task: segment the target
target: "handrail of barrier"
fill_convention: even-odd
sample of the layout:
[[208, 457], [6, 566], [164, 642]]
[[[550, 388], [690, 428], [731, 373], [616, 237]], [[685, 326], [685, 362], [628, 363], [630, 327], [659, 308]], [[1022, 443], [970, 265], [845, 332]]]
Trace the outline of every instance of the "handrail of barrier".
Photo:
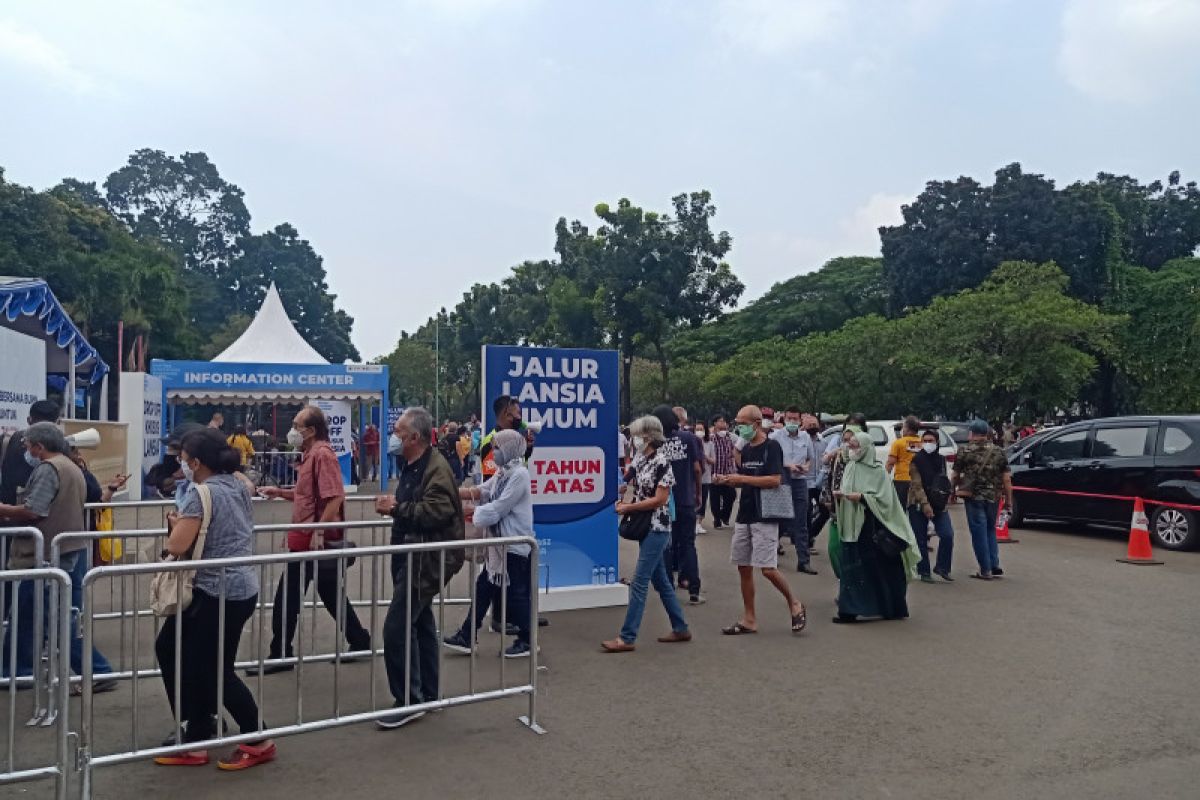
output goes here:
[[[26, 723], [26, 727], [55, 726], [54, 734], [56, 761], [53, 765], [16, 769], [16, 704], [18, 680], [14, 677], [9, 679], [7, 685], [8, 700], [7, 747], [4, 764], [0, 769], [0, 785], [53, 777], [55, 781], [55, 798], [65, 800], [67, 793], [67, 776], [72, 763], [68, 751], [68, 713], [58, 713], [48, 717], [48, 706], [66, 709], [69, 666], [66, 659], [52, 659], [46, 688], [48, 697], [57, 699], [43, 708], [39, 703], [41, 658], [40, 654], [44, 641], [42, 626], [36, 622], [32, 646], [35, 661], [33, 669], [35, 683], [34, 716]], [[68, 574], [58, 568], [40, 568], [0, 571], [0, 583], [33, 582], [34, 618], [38, 622], [45, 607], [41, 597], [46, 590], [44, 583], [56, 583], [56, 591], [50, 592], [57, 614], [51, 617], [59, 641], [67, 641], [69, 636], [71, 582]], [[16, 674], [17, 641], [21, 638], [20, 623], [20, 593], [14, 590], [8, 631], [9, 645], [4, 656], [11, 676]]]
[[[137, 678], [148, 673], [138, 670], [135, 637], [132, 733], [132, 748], [126, 751], [94, 755], [95, 735], [91, 659], [84, 659], [82, 687], [83, 701], [77, 760], [81, 773], [80, 798], [91, 798], [92, 769], [173, 753], [256, 741], [383, 719], [389, 715], [413, 713], [523, 695], [529, 698], [528, 713], [519, 720], [537, 734], [545, 733], [537, 721], [538, 625], [538, 592], [530, 591], [528, 684], [505, 687], [504, 658], [500, 659], [500, 688], [477, 692], [474, 683], [475, 653], [472, 647], [468, 692], [446, 698], [440, 682], [438, 699], [413, 703], [408, 691], [411, 666], [412, 614], [406, 615], [403, 661], [405, 697], [393, 707], [379, 709], [376, 700], [376, 659], [369, 662], [370, 711], [342, 714], [340, 702], [340, 669], [343, 659], [340, 649], [344, 620], [339, 608], [333, 679], [333, 713], [325, 718], [305, 720], [303, 710], [304, 625], [298, 625], [296, 685], [296, 722], [267, 728], [259, 705], [258, 731], [226, 736], [218, 729], [212, 739], [184, 742], [181, 714], [182, 634], [182, 610], [175, 613], [174, 681], [176, 744], [143, 749], [138, 743], [137, 712]], [[95, 606], [87, 601], [97, 581], [107, 577], [177, 571], [220, 569], [217, 668], [217, 711], [223, 714], [224, 695], [226, 568], [259, 566], [260, 575], [266, 565], [313, 561], [344, 561], [350, 558], [371, 559], [372, 605], [379, 591], [379, 564], [382, 557], [406, 558], [404, 597], [413, 598], [413, 554], [439, 553], [439, 584], [446, 585], [446, 551], [522, 545], [530, 546], [530, 581], [535, 587], [538, 574], [539, 549], [536, 537], [520, 536], [324, 550], [157, 563], [120, 564], [95, 568], [84, 576], [85, 610]], [[89, 610], [82, 615], [84, 653], [93, 647], [94, 619]], [[475, 560], [467, 557], [472, 589], [470, 614], [475, 618]], [[263, 652], [258, 642], [258, 699], [263, 699]], [[507, 625], [507, 592], [500, 592], [501, 625]], [[344, 598], [344, 564], [337, 571], [339, 601]], [[508, 585], [507, 562], [504, 558], [500, 585]], [[440, 674], [443, 654], [439, 641], [436, 649]], [[440, 609], [438, 630], [444, 630], [444, 609]], [[375, 635], [377, 627], [373, 608], [370, 631]]]
[[[163, 508], [175, 505], [175, 500], [168, 498], [159, 499], [120, 501], [98, 502], [85, 504], [85, 510], [101, 510], [110, 509], [114, 510], [144, 508]], [[373, 494], [347, 494], [344, 499], [348, 503], [357, 503], [374, 502], [377, 495]], [[270, 498], [256, 496], [251, 498], [253, 503], [263, 503], [278, 502], [282, 504], [290, 501], [283, 500], [275, 501]]]

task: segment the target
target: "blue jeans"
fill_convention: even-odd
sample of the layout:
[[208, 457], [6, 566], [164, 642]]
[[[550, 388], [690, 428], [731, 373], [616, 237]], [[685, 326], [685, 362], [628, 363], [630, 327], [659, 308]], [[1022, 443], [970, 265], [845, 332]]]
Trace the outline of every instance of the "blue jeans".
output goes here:
[[672, 630], [678, 633], [686, 632], [688, 627], [664, 562], [664, 554], [671, 536], [667, 531], [652, 530], [640, 544], [638, 559], [633, 580], [630, 586], [630, 597], [626, 617], [619, 635], [622, 641], [631, 645], [636, 640], [645, 608], [648, 586], [652, 583], [662, 602], [672, 625]]
[[[87, 555], [84, 549], [60, 554], [58, 566], [71, 577], [71, 605], [77, 612], [72, 614], [71, 634], [69, 646], [70, 667], [75, 674], [82, 674], [82, 639], [79, 635], [78, 609], [82, 609], [82, 583], [87, 570]], [[31, 676], [34, 660], [34, 581], [21, 581], [17, 590], [18, 604], [18, 615], [15, 623], [18, 630], [16, 676]], [[112, 673], [112, 668], [103, 655], [93, 645], [92, 656], [93, 675]], [[49, 592], [43, 592], [43, 635], [48, 639], [53, 622], [49, 616]], [[4, 672], [6, 676], [12, 674], [8, 660], [12, 624], [6, 632], [3, 646]]]
[[931, 574], [928, 552], [928, 526], [931, 522], [939, 539], [935, 570], [940, 573], [949, 574], [952, 560], [954, 530], [947, 510], [935, 513], [932, 519], [926, 517], [919, 507], [913, 506], [908, 509], [910, 521], [921, 556], [917, 569], [919, 575], [927, 576]]
[[997, 502], [967, 498], [964, 503], [968, 524], [971, 534], [973, 547], [981, 573], [990, 573], [1000, 567], [998, 545], [995, 528], [997, 513]]

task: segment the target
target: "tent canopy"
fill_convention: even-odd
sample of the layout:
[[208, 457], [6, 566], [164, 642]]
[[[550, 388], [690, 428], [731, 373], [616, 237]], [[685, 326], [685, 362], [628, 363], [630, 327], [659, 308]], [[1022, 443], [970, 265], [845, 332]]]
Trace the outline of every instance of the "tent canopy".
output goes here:
[[54, 346], [47, 349], [46, 365], [47, 373], [68, 374], [70, 370], [69, 357], [72, 344], [75, 352], [76, 384], [83, 387], [99, 384], [109, 372], [109, 367], [73, 323], [65, 310], [43, 279], [0, 276], [0, 325], [22, 334], [43, 340]]
[[261, 306], [253, 320], [240, 337], [221, 353], [212, 360], [216, 363], [307, 364], [317, 364], [324, 365], [329, 363], [301, 336], [288, 316], [274, 282], [272, 282]]

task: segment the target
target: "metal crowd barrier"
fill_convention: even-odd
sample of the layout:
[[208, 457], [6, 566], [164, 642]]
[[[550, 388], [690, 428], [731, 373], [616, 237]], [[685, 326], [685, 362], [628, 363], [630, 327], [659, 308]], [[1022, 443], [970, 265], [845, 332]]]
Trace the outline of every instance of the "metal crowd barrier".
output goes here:
[[[44, 638], [40, 613], [45, 607], [44, 595], [48, 591], [58, 612], [50, 616], [56, 640], [62, 642], [69, 640], [71, 578], [59, 568], [41, 568], [0, 571], [0, 588], [12, 592], [3, 657], [5, 672], [10, 676], [15, 672], [18, 642], [21, 637], [21, 583], [30, 582], [33, 588], [35, 628], [32, 644], [34, 661], [33, 670], [35, 692], [18, 703], [19, 680], [7, 680], [7, 718], [4, 766], [0, 771], [0, 785], [50, 778], [54, 778], [56, 799], [63, 800], [67, 797], [68, 774], [74, 762], [68, 747], [68, 713], [51, 713], [49, 707], [41, 704], [40, 684], [41, 648]], [[46, 692], [54, 707], [66, 709], [69, 665], [68, 659], [58, 658], [51, 661], [53, 668], [47, 677]], [[32, 713], [25, 725], [21, 751], [17, 748], [18, 717], [24, 715], [26, 708]], [[55, 753], [53, 762], [47, 763], [49, 752]], [[53, 728], [44, 735], [41, 728]]]
[[[260, 587], [255, 616], [264, 616], [263, 593], [269, 587], [264, 578], [269, 566], [313, 561], [314, 574], [322, 561], [338, 561], [337, 578], [338, 607], [333, 657], [305, 653], [304, 619], [298, 620], [295, 656], [272, 661], [264, 658], [262, 635], [266, 621], [259, 620], [257, 639], [252, 635], [255, 658], [237, 665], [257, 667], [258, 726], [253, 732], [224, 735], [219, 725], [213, 738], [183, 743], [182, 697], [182, 652], [183, 612], [175, 615], [174, 651], [175, 743], [144, 747], [139, 722], [139, 679], [161, 674], [161, 670], [139, 668], [138, 626], [134, 624], [131, 714], [127, 747], [100, 754], [94, 714], [91, 659], [83, 660], [81, 724], [76, 762], [81, 772], [80, 798], [91, 797], [93, 769], [174, 753], [263, 740], [377, 720], [396, 713], [415, 713], [523, 695], [528, 696], [528, 713], [519, 720], [536, 733], [545, 733], [537, 721], [538, 633], [538, 543], [534, 537], [510, 537], [420, 544], [376, 546], [167, 563], [121, 564], [96, 568], [85, 575], [82, 623], [84, 653], [90, 653], [94, 642], [96, 583], [104, 578], [137, 577], [163, 571], [219, 569], [219, 617], [215, 675], [218, 717], [223, 720], [225, 695], [224, 636], [229, 568], [250, 566], [258, 568]], [[412, 613], [405, 618], [403, 698], [382, 709], [378, 705], [376, 658], [368, 659], [369, 709], [343, 709], [341, 671], [345, 662], [357, 653], [343, 653], [346, 559], [357, 558], [363, 565], [370, 562], [370, 632], [373, 638], [382, 634], [378, 629], [381, 560], [405, 559], [405, 594], [412, 598], [414, 554], [438, 553], [440, 585], [445, 585], [446, 550], [530, 545], [530, 649], [527, 681], [514, 686], [506, 686], [504, 657], [499, 660], [499, 687], [483, 689], [477, 688], [475, 645], [470, 654], [466, 693], [446, 694], [441, 635], [445, 628], [445, 602], [437, 607], [437, 651], [440, 697], [432, 701], [415, 703], [409, 693], [411, 664]], [[294, 664], [295, 720], [287, 724], [269, 726], [264, 720], [264, 666], [274, 663]], [[320, 660], [333, 663], [332, 713], [306, 719], [304, 667]], [[469, 554], [466, 560], [471, 589], [469, 614], [476, 613], [476, 562]], [[500, 591], [500, 625], [507, 625], [507, 591]], [[507, 584], [507, 558], [503, 558], [502, 586]]]

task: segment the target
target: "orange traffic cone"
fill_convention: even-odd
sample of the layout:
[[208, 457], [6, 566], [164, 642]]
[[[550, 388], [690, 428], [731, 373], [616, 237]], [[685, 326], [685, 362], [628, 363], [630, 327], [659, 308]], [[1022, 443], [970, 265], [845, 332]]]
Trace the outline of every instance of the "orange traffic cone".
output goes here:
[[1004, 500], [1002, 498], [999, 502], [996, 526], [996, 538], [998, 543], [1018, 543], [1019, 540], [1011, 537], [1009, 531], [1009, 519], [1010, 515], [1005, 508]]
[[1153, 559], [1148, 526], [1148, 521], [1143, 502], [1140, 498], [1135, 498], [1126, 558], [1116, 559], [1120, 562], [1138, 565], [1160, 565], [1164, 562]]

